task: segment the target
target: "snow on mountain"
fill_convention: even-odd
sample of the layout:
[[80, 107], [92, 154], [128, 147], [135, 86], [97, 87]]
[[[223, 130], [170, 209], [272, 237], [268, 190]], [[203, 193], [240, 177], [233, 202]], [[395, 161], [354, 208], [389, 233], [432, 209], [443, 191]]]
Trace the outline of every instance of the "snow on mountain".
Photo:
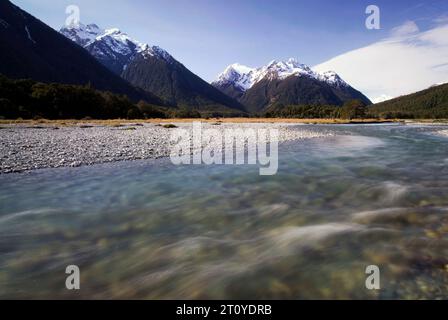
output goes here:
[[32, 43], [36, 44], [36, 43], [32, 37], [30, 33], [29, 29], [27, 25], [25, 25], [25, 30], [28, 38]]
[[154, 94], [163, 99], [166, 105], [179, 106], [197, 110], [203, 109], [208, 112], [217, 111], [237, 115], [245, 114], [245, 109], [240, 103], [226, 95], [196, 75], [175, 59], [166, 51], [162, 48], [137, 41], [121, 30], [114, 28], [104, 30], [94, 25], [81, 25], [66, 27], [60, 30], [61, 33], [81, 46], [105, 67], [134, 86]]
[[140, 52], [146, 49], [147, 45], [142, 44], [139, 42], [130, 38], [127, 34], [122, 32], [118, 28], [106, 29], [103, 34], [98, 35], [89, 45], [91, 45], [100, 42], [107, 44], [113, 51], [118, 53], [122, 55], [130, 55], [136, 52]]
[[296, 59], [291, 58], [286, 61], [271, 61], [268, 65], [257, 68], [252, 68], [236, 63], [227, 67], [224, 72], [219, 75], [217, 79], [213, 84], [217, 86], [227, 85], [231, 84], [243, 91], [246, 91], [251, 88], [257, 83], [264, 79], [270, 79], [268, 80], [278, 79], [282, 80], [292, 76], [304, 76], [313, 78], [327, 83], [332, 86], [348, 86], [348, 84], [339, 77], [335, 72], [331, 71], [320, 73], [315, 72], [308, 66], [297, 61]]
[[141, 52], [144, 56], [151, 56], [156, 57], [160, 59], [162, 59], [168, 62], [173, 62], [175, 61], [173, 57], [165, 50], [161, 48], [158, 46], [150, 46], [146, 44], [145, 44]]
[[101, 29], [95, 24], [91, 24], [87, 25], [80, 23], [76, 25], [74, 24], [63, 28], [59, 31], [66, 37], [84, 47], [90, 44], [99, 36], [105, 32]]
[[317, 78], [333, 86], [337, 87], [341, 87], [348, 86], [348, 85], [336, 72], [332, 71], [325, 71], [327, 72], [317, 73]]
[[275, 60], [271, 62], [266, 66], [261, 68], [259, 71], [259, 73], [255, 79], [255, 83], [267, 77], [274, 79], [280, 79], [282, 80], [294, 75], [295, 76], [305, 75], [306, 76], [311, 76], [314, 74], [309, 67], [305, 65], [292, 58], [286, 61], [277, 61]]
[[257, 70], [237, 63], [231, 65], [227, 67], [223, 73], [219, 75], [217, 83], [231, 83], [242, 90], [245, 91], [252, 87], [254, 83], [253, 79]]
[[85, 25], [81, 24], [64, 27], [60, 31], [63, 35], [85, 48], [95, 57], [107, 66], [117, 73], [122, 72], [126, 67], [139, 53], [146, 57], [156, 57], [164, 60], [168, 62], [175, 60], [168, 52], [157, 46], [151, 46], [133, 39], [127, 34], [116, 28], [102, 29], [95, 24]]

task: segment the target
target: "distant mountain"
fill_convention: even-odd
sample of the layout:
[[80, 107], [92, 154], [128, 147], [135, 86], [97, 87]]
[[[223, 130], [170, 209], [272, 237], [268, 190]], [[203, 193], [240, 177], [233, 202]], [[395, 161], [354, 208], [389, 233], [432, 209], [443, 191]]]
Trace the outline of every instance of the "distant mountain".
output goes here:
[[157, 46], [149, 46], [131, 38], [125, 33], [116, 28], [104, 30], [94, 24], [84, 25], [63, 27], [60, 32], [68, 38], [82, 46], [95, 58], [110, 70], [136, 86], [152, 92], [166, 100], [171, 104], [190, 109], [229, 112], [243, 114], [245, 110], [241, 104], [204, 81], [171, 56], [168, 52]]
[[412, 94], [400, 97], [376, 104], [369, 108], [369, 112], [374, 115], [385, 118], [417, 118], [427, 119], [448, 118], [448, 84], [443, 84], [441, 85], [433, 86], [425, 90]]
[[[86, 25], [79, 23], [80, 24], [64, 27], [60, 31], [60, 33], [83, 47], [102, 64], [115, 73], [120, 76], [125, 69], [129, 62], [139, 54], [145, 51], [155, 52], [152, 47], [142, 44], [131, 38], [126, 34], [115, 28], [105, 30], [100, 28], [95, 24]], [[153, 48], [158, 51], [156, 47]]]
[[358, 99], [367, 104], [371, 104], [370, 100], [361, 93], [353, 88], [343, 80], [334, 72], [316, 73], [307, 66], [294, 59], [290, 59], [286, 61], [273, 61], [267, 65], [259, 68], [252, 68], [239, 64], [230, 65], [212, 84], [223, 92], [241, 102], [250, 112], [260, 112], [274, 105], [310, 104], [343, 105], [347, 100]]
[[80, 47], [67, 39], [51, 28], [7, 0], [0, 0], [0, 73], [12, 78], [30, 78], [38, 81], [85, 85], [89, 84], [98, 90], [109, 91], [120, 94], [125, 94], [134, 101], [145, 100], [149, 103], [158, 104], [163, 104], [162, 100], [152, 94], [136, 88], [97, 62], [90, 54]]

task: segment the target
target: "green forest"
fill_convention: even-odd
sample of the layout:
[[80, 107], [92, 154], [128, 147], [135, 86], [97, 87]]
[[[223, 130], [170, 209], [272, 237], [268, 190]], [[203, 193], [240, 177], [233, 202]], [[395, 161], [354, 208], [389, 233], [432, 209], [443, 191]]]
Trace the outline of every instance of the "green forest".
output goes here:
[[321, 105], [291, 105], [287, 106], [279, 105], [269, 108], [263, 115], [264, 117], [271, 118], [288, 118], [311, 119], [360, 119], [369, 117], [368, 108], [361, 100], [353, 100], [346, 102], [343, 106]]
[[[223, 117], [222, 113], [209, 111], [200, 113], [185, 107], [179, 108], [152, 105], [142, 101], [136, 104], [132, 103], [126, 96], [96, 90], [89, 85], [82, 86], [51, 83], [51, 84], [42, 83], [31, 80], [13, 80], [0, 75], [0, 119], [82, 119], [86, 118], [97, 119], [120, 119], [180, 118]], [[255, 117], [279, 118], [336, 119], [444, 119], [448, 119], [448, 83], [412, 94], [367, 107], [361, 100], [352, 100], [345, 103], [342, 107], [329, 105], [286, 105], [278, 104], [271, 107], [262, 113], [254, 114]]]
[[369, 113], [376, 117], [388, 119], [448, 119], [448, 84], [447, 84], [437, 86], [409, 95], [404, 96], [381, 103], [374, 105], [369, 108]]
[[180, 108], [169, 108], [148, 104], [142, 101], [134, 105], [126, 96], [96, 90], [89, 86], [69, 85], [53, 83], [49, 84], [37, 82], [32, 80], [13, 80], [0, 75], [0, 119], [36, 119], [43, 118], [52, 120], [59, 119], [82, 119], [86, 118], [97, 119], [119, 119], [170, 118], [196, 118], [201, 116], [198, 112]]
[[342, 107], [327, 105], [312, 105], [288, 106], [278, 105], [269, 109], [265, 114], [266, 117], [293, 118], [307, 118], [360, 119], [364, 118], [375, 119], [448, 119], [448, 84], [436, 86], [413, 94], [400, 97], [378, 104], [367, 106], [358, 100], [353, 100], [346, 103]]

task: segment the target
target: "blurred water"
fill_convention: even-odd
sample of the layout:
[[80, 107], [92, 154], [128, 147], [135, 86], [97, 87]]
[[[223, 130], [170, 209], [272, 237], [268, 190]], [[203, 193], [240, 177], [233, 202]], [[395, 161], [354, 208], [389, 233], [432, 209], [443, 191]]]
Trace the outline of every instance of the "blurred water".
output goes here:
[[[0, 298], [117, 299], [196, 299], [259, 299], [379, 299], [448, 298], [448, 139], [432, 134], [438, 127], [383, 126], [297, 126], [306, 129], [333, 131], [337, 136], [281, 144], [279, 173], [272, 177], [261, 177], [257, 166], [172, 166], [168, 160], [127, 162], [78, 168], [61, 168], [0, 176]], [[72, 292], [65, 289], [65, 266], [76, 264], [81, 268], [81, 291]], [[365, 288], [365, 268], [373, 263], [381, 268], [381, 291], [370, 291]]]

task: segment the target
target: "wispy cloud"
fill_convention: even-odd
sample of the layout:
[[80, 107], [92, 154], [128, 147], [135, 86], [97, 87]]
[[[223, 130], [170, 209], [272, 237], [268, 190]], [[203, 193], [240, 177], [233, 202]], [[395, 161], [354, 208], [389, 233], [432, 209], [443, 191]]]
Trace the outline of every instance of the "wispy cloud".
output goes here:
[[420, 30], [417, 24], [413, 21], [408, 21], [403, 24], [399, 26], [392, 29], [391, 32], [391, 36], [394, 37], [401, 37], [411, 35], [419, 32]]
[[317, 71], [333, 70], [340, 74], [344, 79], [374, 101], [382, 100], [386, 97], [396, 97], [422, 90], [436, 84], [448, 82], [448, 23], [438, 25], [432, 29], [421, 32], [415, 22], [409, 21], [404, 24], [392, 30], [389, 38], [365, 47], [345, 53], [315, 67]]
[[394, 97], [383, 94], [383, 95], [373, 98], [372, 97], [372, 102], [375, 103], [380, 103], [394, 98]]
[[448, 24], [448, 14], [447, 14], [440, 16], [434, 19], [433, 22], [438, 25], [441, 25]]

